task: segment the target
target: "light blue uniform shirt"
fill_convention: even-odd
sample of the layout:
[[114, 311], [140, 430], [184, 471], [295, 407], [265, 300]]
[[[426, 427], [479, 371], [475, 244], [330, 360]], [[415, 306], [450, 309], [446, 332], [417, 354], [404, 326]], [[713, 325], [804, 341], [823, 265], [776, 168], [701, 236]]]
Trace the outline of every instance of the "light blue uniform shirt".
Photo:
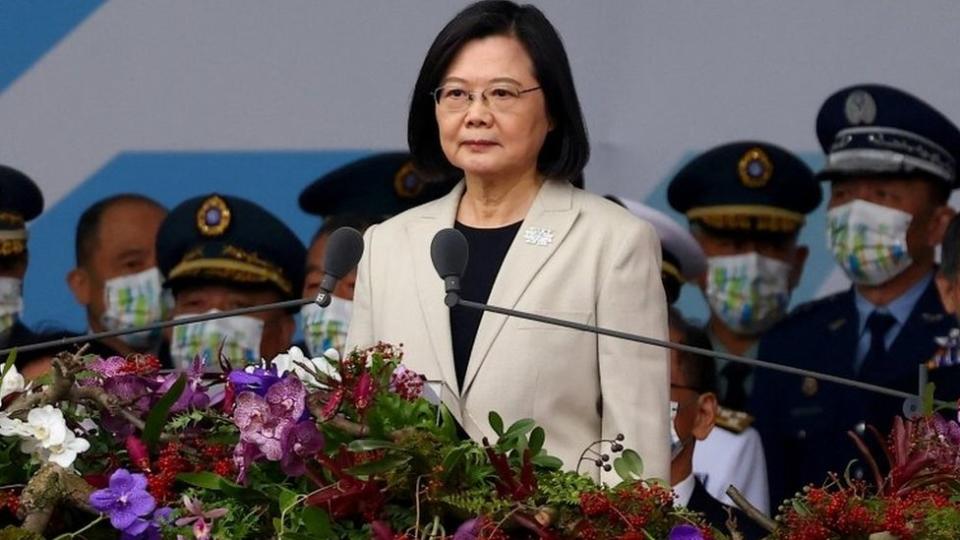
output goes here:
[[859, 338], [856, 351], [856, 359], [853, 371], [858, 372], [869, 350], [871, 337], [866, 328], [868, 317], [875, 311], [892, 315], [896, 321], [887, 332], [884, 338], [885, 345], [888, 350], [907, 321], [916, 304], [933, 279], [933, 272], [931, 272], [900, 296], [885, 306], [875, 306], [855, 289], [855, 302], [859, 317]]

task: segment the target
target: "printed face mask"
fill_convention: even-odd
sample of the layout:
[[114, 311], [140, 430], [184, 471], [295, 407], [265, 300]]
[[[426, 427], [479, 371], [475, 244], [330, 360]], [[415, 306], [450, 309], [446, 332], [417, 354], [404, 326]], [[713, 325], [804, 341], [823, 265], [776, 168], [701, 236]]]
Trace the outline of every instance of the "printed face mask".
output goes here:
[[779, 260], [754, 253], [708, 258], [706, 297], [712, 311], [727, 327], [736, 332], [751, 335], [764, 331], [783, 317], [789, 304], [789, 283], [790, 265]]
[[[104, 289], [106, 310], [100, 320], [107, 330], [124, 330], [160, 321], [164, 316], [164, 296], [161, 284], [161, 274], [155, 267], [135, 274], [117, 277], [106, 281]], [[158, 344], [161, 335], [159, 330], [120, 335], [119, 338], [132, 347], [141, 351], [150, 350]]]
[[0, 335], [9, 332], [17, 320], [22, 310], [23, 305], [22, 298], [22, 280], [11, 277], [0, 277]]
[[[218, 365], [218, 353], [222, 348], [222, 352], [234, 367], [241, 367], [252, 364], [259, 364], [260, 360], [259, 350], [263, 329], [263, 321], [249, 316], [235, 316], [173, 327], [170, 349], [171, 359], [175, 368], [184, 369], [191, 367], [196, 356], [202, 356], [205, 369]], [[197, 315], [188, 314], [175, 317], [179, 319]], [[218, 313], [220, 310], [211, 310], [206, 313]]]
[[682, 452], [684, 445], [678, 434], [675, 425], [675, 421], [678, 411], [679, 404], [675, 401], [670, 401], [670, 435], [671, 439], [670, 443], [671, 457], [671, 461], [677, 458], [678, 455]]
[[827, 219], [827, 245], [839, 265], [854, 283], [864, 285], [878, 285], [886, 282], [898, 275], [911, 265], [912, 260], [908, 252], [906, 234], [913, 217], [908, 213], [864, 200], [857, 199], [849, 203], [829, 209]]
[[302, 307], [300, 312], [303, 335], [310, 355], [314, 357], [322, 355], [327, 349], [332, 348], [342, 352], [345, 345], [347, 331], [352, 313], [352, 302], [335, 296], [325, 309], [314, 303], [307, 304]]

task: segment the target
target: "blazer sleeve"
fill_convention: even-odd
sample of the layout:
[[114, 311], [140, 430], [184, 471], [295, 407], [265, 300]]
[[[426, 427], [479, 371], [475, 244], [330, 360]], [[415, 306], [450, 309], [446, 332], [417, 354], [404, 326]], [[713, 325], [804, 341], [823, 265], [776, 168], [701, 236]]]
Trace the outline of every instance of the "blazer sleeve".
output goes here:
[[[636, 450], [644, 462], [644, 477], [669, 480], [669, 352], [663, 348], [605, 336], [598, 336], [598, 357], [602, 406], [602, 437], [609, 440], [622, 433], [625, 438], [623, 446]], [[640, 222], [621, 233], [619, 245], [614, 251], [605, 277], [601, 281], [596, 312], [598, 326], [637, 334], [662, 340], [668, 340], [666, 300], [660, 273], [661, 253], [658, 239], [651, 226], [644, 222]], [[612, 486], [621, 481], [614, 471], [601, 473], [601, 480]]]
[[371, 262], [375, 248], [373, 237], [376, 225], [372, 225], [365, 230], [364, 239], [365, 249], [358, 266], [354, 292], [353, 307], [346, 343], [346, 351], [351, 351], [356, 347], [365, 348], [374, 345], [375, 332], [373, 328]]

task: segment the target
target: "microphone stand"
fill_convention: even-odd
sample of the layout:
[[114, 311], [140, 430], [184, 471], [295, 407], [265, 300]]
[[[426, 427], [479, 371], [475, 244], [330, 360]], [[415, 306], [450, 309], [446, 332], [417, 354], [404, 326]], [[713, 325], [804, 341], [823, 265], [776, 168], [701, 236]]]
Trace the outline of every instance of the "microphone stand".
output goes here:
[[[731, 354], [657, 339], [630, 333], [545, 316], [462, 299], [457, 291], [448, 290], [444, 302], [451, 307], [455, 305], [477, 310], [491, 312], [504, 315], [626, 340], [725, 360], [829, 382], [906, 400], [904, 406], [905, 413], [916, 414], [920, 412], [920, 405], [927, 379], [928, 368], [921, 363], [920, 387], [916, 395], [898, 390], [832, 375]], [[949, 402], [935, 401], [935, 405], [956, 410], [958, 404]]]

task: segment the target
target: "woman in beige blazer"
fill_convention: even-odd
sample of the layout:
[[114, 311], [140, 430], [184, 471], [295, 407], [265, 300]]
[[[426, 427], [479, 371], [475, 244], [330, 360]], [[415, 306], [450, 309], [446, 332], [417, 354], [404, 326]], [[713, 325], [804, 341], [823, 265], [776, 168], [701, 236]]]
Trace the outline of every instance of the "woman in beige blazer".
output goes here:
[[[538, 9], [506, 2], [480, 2], [464, 9], [440, 32], [427, 55], [414, 90], [408, 129], [411, 152], [421, 172], [444, 174], [455, 168], [465, 177], [447, 196], [406, 212], [366, 231], [347, 346], [368, 346], [380, 341], [403, 345], [405, 364], [429, 378], [443, 382], [442, 398], [472, 439], [496, 438], [486, 419], [495, 410], [508, 422], [531, 417], [548, 432], [545, 448], [574, 470], [583, 451], [594, 442], [624, 434], [624, 445], [641, 453], [649, 477], [669, 478], [668, 354], [664, 349], [499, 315], [444, 306], [444, 286], [430, 262], [430, 242], [439, 230], [455, 226], [467, 237], [471, 255], [463, 280], [463, 298], [666, 340], [666, 304], [660, 277], [660, 249], [654, 229], [616, 204], [573, 187], [590, 153], [565, 50], [554, 28]], [[615, 476], [594, 466], [592, 458], [581, 469], [616, 484]]]

